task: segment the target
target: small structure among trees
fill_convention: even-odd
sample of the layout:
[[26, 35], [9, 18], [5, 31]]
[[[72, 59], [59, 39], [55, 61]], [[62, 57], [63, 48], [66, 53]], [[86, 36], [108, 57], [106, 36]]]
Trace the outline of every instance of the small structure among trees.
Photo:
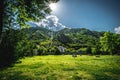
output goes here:
[[63, 46], [59, 46], [58, 49], [61, 53], [64, 53], [65, 52], [65, 48]]

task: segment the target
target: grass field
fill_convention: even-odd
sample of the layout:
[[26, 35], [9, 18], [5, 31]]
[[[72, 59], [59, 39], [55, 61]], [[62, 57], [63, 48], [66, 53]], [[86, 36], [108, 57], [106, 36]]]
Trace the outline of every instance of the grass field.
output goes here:
[[19, 60], [21, 61], [21, 63], [17, 63], [12, 67], [10, 67], [4, 70], [0, 70], [0, 80], [120, 80], [120, 56], [99, 56], [101, 57], [89, 56], [85, 55], [79, 56], [75, 58], [74, 58], [70, 55], [53, 56], [51, 55], [49, 56], [41, 56], [27, 57], [23, 59]]

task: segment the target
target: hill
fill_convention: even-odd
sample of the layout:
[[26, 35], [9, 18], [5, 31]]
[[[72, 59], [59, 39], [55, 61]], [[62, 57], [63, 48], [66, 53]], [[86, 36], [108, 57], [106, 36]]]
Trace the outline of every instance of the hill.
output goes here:
[[53, 42], [56, 41], [59, 43], [57, 44], [63, 43], [61, 44], [65, 44], [65, 45], [70, 43], [77, 44], [77, 43], [80, 44], [87, 44], [91, 43], [92, 45], [96, 44], [94, 42], [98, 41], [100, 36], [102, 36], [104, 32], [101, 32], [93, 31], [83, 28], [71, 28], [73, 29], [66, 28], [62, 30], [58, 31], [51, 31], [45, 28], [39, 27], [30, 27], [32, 28], [24, 29], [24, 30], [28, 35], [29, 39], [34, 40], [42, 40], [40, 39], [45, 40], [50, 40], [51, 36], [53, 36]]
[[[35, 34], [38, 35], [49, 37], [51, 36], [51, 32], [53, 32], [53, 35], [56, 39], [56, 36], [60, 36], [62, 34], [66, 35], [72, 38], [74, 37], [78, 38], [77, 37], [81, 36], [84, 37], [82, 35], [90, 36], [93, 37], [98, 38], [103, 35], [104, 32], [91, 31], [91, 30], [83, 28], [71, 28], [73, 29], [66, 28], [59, 31], [51, 31], [48, 29], [40, 27], [31, 27], [23, 30], [29, 35]], [[40, 37], [39, 39], [41, 39]]]
[[[46, 48], [49, 53], [49, 49], [50, 51], [52, 47], [53, 48], [52, 51], [53, 52], [58, 53], [60, 53], [56, 50], [59, 45], [61, 45], [65, 47], [67, 52], [79, 52], [81, 51], [85, 53], [87, 48], [88, 47], [92, 47], [93, 49], [96, 45], [97, 43], [98, 45], [100, 36], [102, 36], [104, 32], [91, 31], [91, 30], [83, 28], [71, 28], [73, 29], [66, 28], [59, 31], [52, 31], [45, 28], [39, 27], [31, 27], [27, 29], [23, 29], [26, 33], [28, 37], [29, 40], [34, 42], [35, 44], [35, 46], [40, 46], [40, 48], [42, 48], [42, 53]], [[41, 49], [40, 51], [41, 54]]]

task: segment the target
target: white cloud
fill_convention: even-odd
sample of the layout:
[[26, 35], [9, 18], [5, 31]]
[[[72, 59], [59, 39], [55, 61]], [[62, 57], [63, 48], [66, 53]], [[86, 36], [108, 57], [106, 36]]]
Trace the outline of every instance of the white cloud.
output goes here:
[[42, 27], [50, 29], [56, 31], [66, 28], [66, 26], [59, 22], [59, 20], [57, 16], [52, 15], [48, 15], [47, 17], [46, 15], [46, 18], [39, 21], [40, 22], [35, 22], [36, 25]]
[[115, 30], [115, 33], [120, 34], [120, 26], [118, 27], [117, 27], [113, 30]]

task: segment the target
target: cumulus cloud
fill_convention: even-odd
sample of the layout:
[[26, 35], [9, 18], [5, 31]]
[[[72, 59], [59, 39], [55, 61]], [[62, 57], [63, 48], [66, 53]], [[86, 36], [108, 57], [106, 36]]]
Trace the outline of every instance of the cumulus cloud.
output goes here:
[[66, 26], [59, 22], [59, 20], [57, 16], [51, 15], [49, 15], [45, 17], [46, 18], [39, 21], [40, 22], [35, 22], [36, 25], [41, 27], [48, 28], [48, 29], [56, 31], [66, 28]]
[[118, 27], [117, 27], [113, 30], [115, 30], [115, 33], [120, 34], [120, 26]]

